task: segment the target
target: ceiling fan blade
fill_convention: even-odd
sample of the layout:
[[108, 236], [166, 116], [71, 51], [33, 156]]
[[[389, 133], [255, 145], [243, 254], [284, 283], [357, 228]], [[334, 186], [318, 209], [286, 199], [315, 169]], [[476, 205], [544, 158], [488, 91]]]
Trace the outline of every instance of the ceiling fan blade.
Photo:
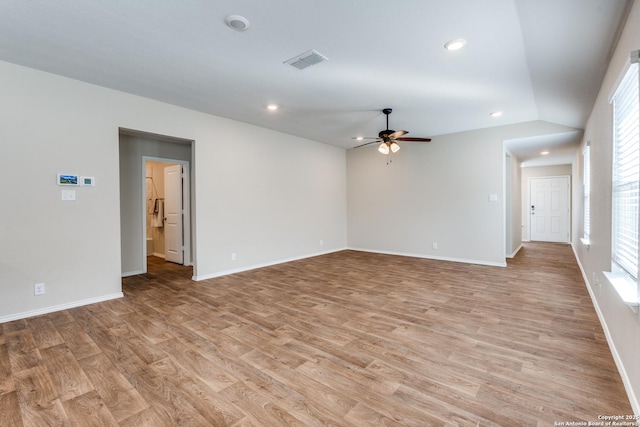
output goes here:
[[352, 137], [351, 139], [359, 140], [372, 139], [380, 139], [377, 137]]
[[357, 146], [353, 147], [354, 149], [357, 148], [372, 144], [381, 142], [379, 140], [375, 140], [375, 141], [368, 142]]
[[402, 136], [410, 132], [403, 130], [398, 130], [400, 131], [396, 131], [388, 135], [389, 138], [392, 139], [397, 139]]
[[425, 142], [429, 142], [432, 140], [429, 138], [409, 137], [399, 137], [401, 138], [396, 138], [397, 141], [406, 141]]

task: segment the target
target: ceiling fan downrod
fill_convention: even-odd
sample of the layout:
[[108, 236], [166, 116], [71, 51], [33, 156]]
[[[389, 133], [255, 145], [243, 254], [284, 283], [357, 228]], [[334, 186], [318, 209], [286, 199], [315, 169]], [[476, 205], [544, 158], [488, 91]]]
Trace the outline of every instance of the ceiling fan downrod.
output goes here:
[[389, 114], [391, 114], [392, 110], [391, 108], [386, 108], [381, 111], [386, 115], [386, 130], [379, 133], [379, 137], [383, 138], [383, 134], [388, 135], [394, 132], [395, 131], [390, 130], [389, 127]]

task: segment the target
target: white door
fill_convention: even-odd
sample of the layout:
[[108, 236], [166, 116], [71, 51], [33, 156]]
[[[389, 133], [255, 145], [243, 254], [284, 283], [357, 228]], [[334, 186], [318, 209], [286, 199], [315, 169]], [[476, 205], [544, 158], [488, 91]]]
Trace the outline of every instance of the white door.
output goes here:
[[164, 168], [164, 177], [165, 217], [165, 260], [183, 265], [183, 225], [182, 190], [183, 186], [182, 181], [182, 165], [178, 164]]
[[562, 176], [560, 177], [534, 178], [530, 179], [530, 240], [535, 241], [560, 242], [569, 242], [569, 220], [570, 216], [569, 207], [569, 176]]

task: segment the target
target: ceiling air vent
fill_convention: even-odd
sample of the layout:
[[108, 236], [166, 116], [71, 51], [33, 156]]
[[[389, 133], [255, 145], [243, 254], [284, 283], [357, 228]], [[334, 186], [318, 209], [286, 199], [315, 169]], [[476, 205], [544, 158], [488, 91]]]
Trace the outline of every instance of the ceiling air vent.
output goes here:
[[324, 56], [318, 52], [314, 50], [310, 50], [286, 61], [284, 63], [292, 66], [300, 70], [304, 69], [311, 66], [329, 59]]

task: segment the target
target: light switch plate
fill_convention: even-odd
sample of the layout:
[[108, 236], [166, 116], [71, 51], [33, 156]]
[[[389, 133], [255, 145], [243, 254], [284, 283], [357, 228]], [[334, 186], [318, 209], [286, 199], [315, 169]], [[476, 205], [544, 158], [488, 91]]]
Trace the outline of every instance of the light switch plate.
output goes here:
[[75, 201], [76, 199], [76, 194], [75, 190], [61, 190], [61, 200], [66, 201]]

